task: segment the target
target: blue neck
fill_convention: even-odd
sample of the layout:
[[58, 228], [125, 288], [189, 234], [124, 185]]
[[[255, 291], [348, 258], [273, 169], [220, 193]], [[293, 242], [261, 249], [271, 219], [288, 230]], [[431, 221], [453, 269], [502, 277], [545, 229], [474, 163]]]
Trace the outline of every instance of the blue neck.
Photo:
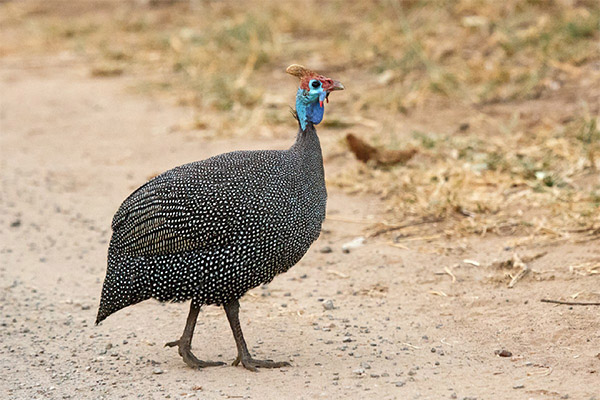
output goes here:
[[322, 121], [324, 114], [324, 107], [320, 107], [319, 100], [323, 101], [325, 98], [325, 94], [316, 95], [299, 88], [297, 92], [296, 101], [296, 110], [301, 128], [304, 131], [308, 122], [310, 122], [314, 125], [318, 124]]

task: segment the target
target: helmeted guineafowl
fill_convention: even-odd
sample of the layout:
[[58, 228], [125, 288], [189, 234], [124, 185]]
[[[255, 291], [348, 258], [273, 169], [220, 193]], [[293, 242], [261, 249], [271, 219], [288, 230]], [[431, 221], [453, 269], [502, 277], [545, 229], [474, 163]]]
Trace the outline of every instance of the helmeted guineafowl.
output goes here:
[[342, 84], [298, 65], [291, 65], [286, 72], [301, 79], [296, 98], [296, 114], [300, 127], [295, 143], [290, 149], [281, 151], [236, 151], [174, 168], [154, 178], [136, 190], [123, 202], [112, 221], [113, 232], [108, 251], [108, 264], [96, 324], [116, 311], [150, 298], [165, 301], [181, 302], [191, 299], [191, 306], [184, 332], [179, 340], [166, 344], [170, 347], [176, 346], [187, 365], [196, 368], [223, 364], [224, 363], [198, 360], [190, 351], [193, 332], [201, 305], [223, 305], [236, 341], [238, 353], [234, 365], [241, 363], [247, 369], [282, 367], [289, 363], [253, 359], [248, 351], [239, 322], [239, 299], [250, 289], [269, 282], [277, 275], [286, 271], [300, 260], [319, 235], [325, 215], [327, 193], [325, 187], [322, 154], [315, 127], [323, 119], [324, 103], [331, 91], [344, 89]]

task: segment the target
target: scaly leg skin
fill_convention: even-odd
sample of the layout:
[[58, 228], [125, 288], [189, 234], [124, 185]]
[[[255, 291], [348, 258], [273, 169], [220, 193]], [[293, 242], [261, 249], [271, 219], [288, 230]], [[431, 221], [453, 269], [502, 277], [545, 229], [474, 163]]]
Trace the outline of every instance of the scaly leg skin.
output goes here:
[[191, 343], [196, 322], [200, 307], [194, 304], [194, 301], [192, 300], [184, 332], [179, 340], [171, 342], [165, 344], [165, 347], [171, 347], [178, 346], [178, 354], [182, 357], [184, 362], [189, 366], [193, 368], [203, 368], [213, 366], [225, 365], [225, 362], [202, 361], [195, 357], [191, 350]]
[[271, 360], [261, 360], [253, 359], [248, 351], [246, 343], [244, 339], [239, 320], [239, 300], [235, 300], [223, 306], [224, 308], [236, 342], [238, 352], [238, 356], [232, 365], [236, 366], [241, 362], [246, 369], [253, 371], [257, 371], [257, 368], [278, 368], [288, 366], [291, 364], [287, 362], [275, 362]]

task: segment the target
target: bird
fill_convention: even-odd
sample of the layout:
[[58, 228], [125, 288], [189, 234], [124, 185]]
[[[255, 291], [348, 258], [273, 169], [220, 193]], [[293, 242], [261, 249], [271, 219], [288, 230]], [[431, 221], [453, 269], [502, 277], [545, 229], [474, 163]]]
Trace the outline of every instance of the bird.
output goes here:
[[286, 272], [304, 256], [313, 242], [319, 237], [326, 210], [327, 195], [321, 146], [315, 127], [323, 120], [325, 104], [331, 92], [345, 89], [341, 83], [295, 63], [286, 69], [287, 73], [298, 78], [300, 83], [296, 93], [295, 108], [292, 112], [299, 125], [294, 144], [286, 150], [234, 151], [176, 167], [153, 178], [136, 190], [122, 202], [112, 220], [112, 235], [108, 250], [106, 275], [102, 287], [96, 325], [118, 310], [151, 298], [164, 302], [183, 302], [191, 300], [184, 331], [178, 340], [166, 343], [165, 347], [176, 347], [185, 364], [193, 368], [223, 365], [223, 362], [199, 360], [191, 351], [191, 343], [200, 308], [205, 305], [223, 306], [236, 343], [237, 357], [233, 363], [255, 372], [258, 368], [278, 368], [291, 365], [287, 362], [254, 359], [248, 351], [239, 320], [239, 300], [248, 290], [272, 281], [276, 275]]

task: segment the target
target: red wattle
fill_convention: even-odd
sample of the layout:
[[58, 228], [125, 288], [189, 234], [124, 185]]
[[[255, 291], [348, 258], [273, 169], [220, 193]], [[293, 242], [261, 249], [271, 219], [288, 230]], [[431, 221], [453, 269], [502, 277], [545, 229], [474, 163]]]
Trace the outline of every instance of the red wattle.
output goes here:
[[321, 109], [323, 106], [323, 101], [319, 101]]

